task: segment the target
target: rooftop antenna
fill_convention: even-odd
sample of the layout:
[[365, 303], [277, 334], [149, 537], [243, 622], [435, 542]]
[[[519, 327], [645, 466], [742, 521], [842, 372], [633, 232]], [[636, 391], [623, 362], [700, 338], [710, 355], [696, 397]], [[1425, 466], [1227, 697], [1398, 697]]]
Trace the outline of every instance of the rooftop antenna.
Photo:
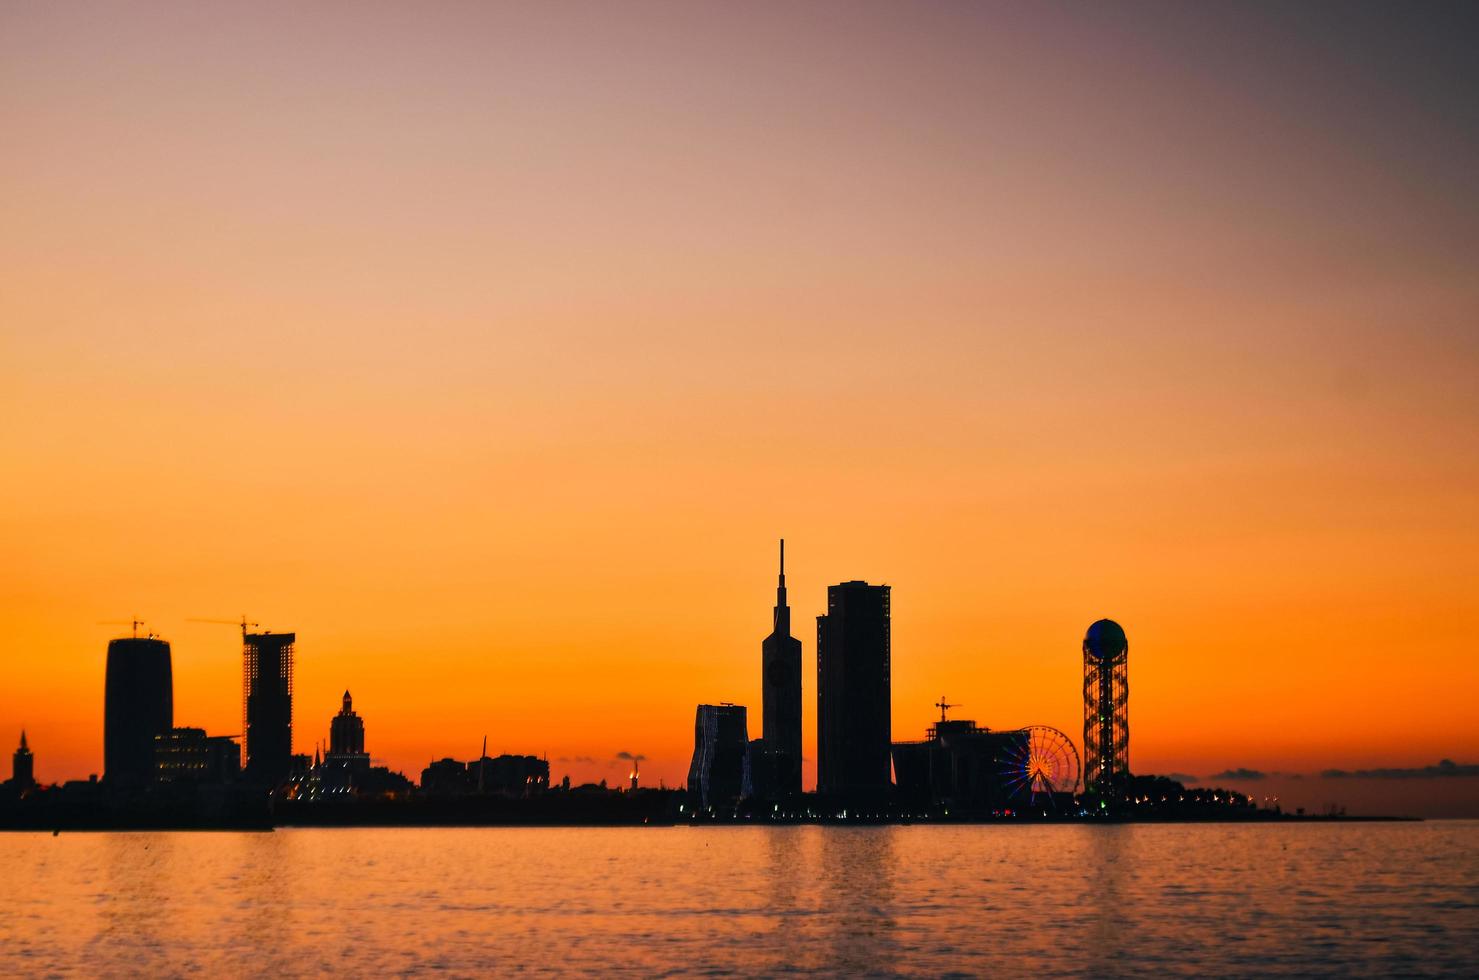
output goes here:
[[958, 707], [962, 705], [947, 702], [945, 695], [942, 694], [940, 701], [935, 703], [936, 707], [940, 708], [941, 713], [940, 722], [942, 723], [947, 720], [946, 713], [949, 708]]
[[131, 625], [132, 633], [133, 638], [137, 638], [137, 631], [139, 626], [145, 625], [145, 621], [139, 618], [135, 615], [131, 620], [123, 621], [97, 621], [101, 625]]

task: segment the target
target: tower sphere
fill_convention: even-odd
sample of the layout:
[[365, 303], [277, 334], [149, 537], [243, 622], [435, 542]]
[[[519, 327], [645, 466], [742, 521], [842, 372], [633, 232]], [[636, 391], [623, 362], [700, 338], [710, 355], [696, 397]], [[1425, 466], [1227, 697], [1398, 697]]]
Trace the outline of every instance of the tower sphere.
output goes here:
[[1119, 656], [1128, 650], [1128, 641], [1125, 633], [1120, 625], [1110, 619], [1102, 619], [1092, 624], [1087, 630], [1083, 644], [1084, 652], [1100, 660], [1108, 660]]

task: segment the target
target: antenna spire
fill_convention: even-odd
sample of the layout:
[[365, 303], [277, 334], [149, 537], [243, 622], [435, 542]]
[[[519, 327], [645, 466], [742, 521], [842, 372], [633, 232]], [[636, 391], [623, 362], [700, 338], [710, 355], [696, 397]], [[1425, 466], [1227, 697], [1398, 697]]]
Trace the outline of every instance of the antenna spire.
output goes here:
[[487, 738], [486, 733], [483, 737], [483, 743], [480, 757], [478, 761], [478, 781], [477, 790], [480, 795], [484, 792], [485, 784], [484, 775], [486, 755]]
[[790, 635], [790, 613], [787, 598], [787, 591], [785, 577], [785, 543], [783, 537], [780, 541], [780, 561], [777, 592], [777, 598], [773, 616], [773, 632], [778, 635]]

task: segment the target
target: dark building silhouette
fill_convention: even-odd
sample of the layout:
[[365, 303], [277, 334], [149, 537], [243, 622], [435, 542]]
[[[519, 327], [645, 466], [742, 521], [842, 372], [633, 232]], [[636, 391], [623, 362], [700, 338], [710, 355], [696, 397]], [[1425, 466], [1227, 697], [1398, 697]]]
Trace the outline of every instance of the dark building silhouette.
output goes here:
[[730, 704], [711, 705], [704, 704], [697, 706], [695, 726], [695, 745], [686, 786], [702, 808], [729, 806], [752, 794], [747, 715], [746, 707]]
[[351, 694], [347, 689], [343, 695], [341, 712], [331, 720], [329, 749], [324, 759], [325, 765], [340, 766], [351, 769], [369, 769], [370, 758], [365, 749], [365, 729], [363, 720], [353, 711]]
[[523, 798], [537, 795], [549, 788], [549, 762], [534, 756], [504, 754], [496, 757], [485, 756], [467, 763], [448, 758], [430, 763], [421, 773], [421, 789], [428, 796], [452, 796], [478, 794]]
[[171, 654], [169, 643], [153, 637], [131, 637], [110, 640], [107, 653], [105, 688], [104, 751], [104, 779], [111, 785], [140, 785], [152, 781], [154, 774], [154, 744], [156, 736], [167, 733], [173, 725], [173, 700]]
[[826, 795], [870, 801], [883, 800], [891, 788], [891, 587], [852, 581], [828, 587], [828, 613], [818, 617], [818, 792]]
[[295, 633], [248, 634], [244, 635], [243, 668], [243, 705], [245, 744], [245, 775], [254, 782], [276, 786], [293, 772], [292, 724], [293, 666]]
[[966, 812], [1008, 808], [1023, 803], [1013, 785], [1012, 764], [1028, 752], [1029, 733], [1025, 731], [995, 731], [978, 727], [973, 720], [945, 720], [929, 727], [925, 741], [894, 743], [892, 750], [899, 800], [910, 804], [955, 806]]
[[516, 797], [525, 797], [539, 793], [548, 788], [549, 778], [549, 764], [547, 760], [531, 755], [502, 754], [496, 757], [483, 757], [468, 764], [469, 777], [481, 786], [481, 792]]
[[783, 539], [780, 544], [780, 567], [772, 631], [762, 642], [762, 685], [763, 697], [762, 738], [752, 744], [752, 773], [756, 795], [766, 798], [774, 798], [800, 795], [802, 787], [802, 643], [791, 635], [791, 618], [787, 598], [784, 567], [785, 548]]
[[156, 779], [163, 782], [222, 783], [234, 782], [240, 775], [240, 746], [235, 738], [227, 736], [208, 736], [204, 729], [188, 727], [178, 727], [156, 737], [154, 746]]
[[472, 792], [474, 784], [469, 781], [466, 764], [449, 757], [441, 760], [431, 762], [421, 773], [420, 784], [423, 791], [429, 795], [459, 795]]
[[33, 754], [28, 746], [26, 734], [23, 728], [21, 732], [19, 746], [13, 754], [11, 786], [17, 790], [24, 790], [35, 786], [34, 771], [34, 759]]
[[1112, 620], [1104, 619], [1090, 625], [1083, 642], [1085, 786], [1091, 801], [1097, 800], [1100, 809], [1109, 809], [1121, 795], [1117, 788], [1123, 786], [1129, 776], [1128, 697], [1127, 667], [1128, 643], [1124, 630]]

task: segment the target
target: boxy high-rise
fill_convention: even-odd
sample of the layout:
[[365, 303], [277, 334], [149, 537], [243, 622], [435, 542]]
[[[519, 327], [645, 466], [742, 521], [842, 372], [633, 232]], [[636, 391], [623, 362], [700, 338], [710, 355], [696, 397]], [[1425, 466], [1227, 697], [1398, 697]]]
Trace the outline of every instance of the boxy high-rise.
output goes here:
[[886, 799], [891, 786], [891, 587], [852, 581], [828, 587], [828, 614], [818, 617], [818, 793], [870, 802]]

